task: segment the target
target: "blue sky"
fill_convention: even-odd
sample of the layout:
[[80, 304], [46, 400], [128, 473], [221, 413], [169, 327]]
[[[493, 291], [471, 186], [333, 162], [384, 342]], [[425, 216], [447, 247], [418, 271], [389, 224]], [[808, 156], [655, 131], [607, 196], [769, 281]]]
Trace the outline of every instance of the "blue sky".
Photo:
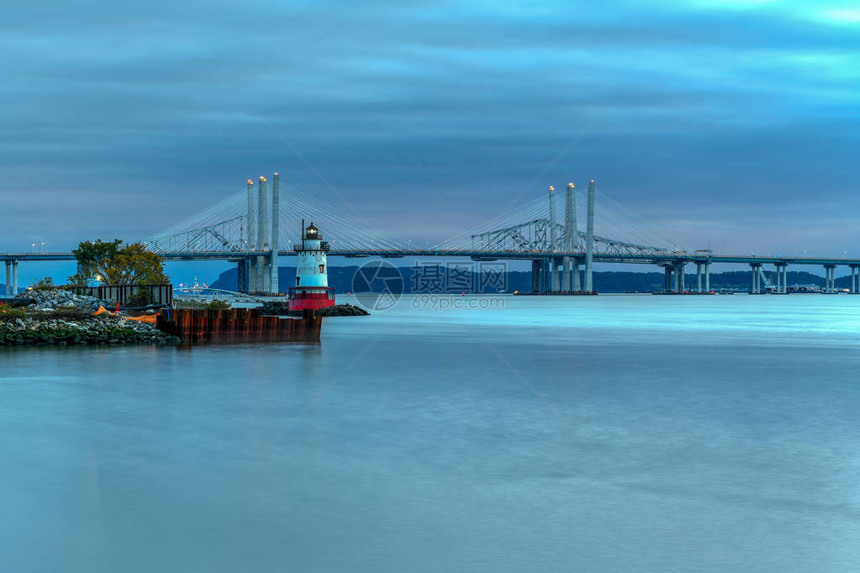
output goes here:
[[[600, 189], [685, 246], [738, 253], [860, 255], [860, 160], [860, 10], [855, 2], [740, 1], [502, 2], [177, 2], [10, 2], [0, 7], [0, 140], [1, 250], [25, 250], [33, 241], [58, 250], [95, 237], [141, 240], [241, 188], [245, 179], [278, 170], [286, 182], [334, 204], [341, 202], [259, 118], [263, 117], [371, 222], [417, 242], [442, 240], [491, 219], [514, 198], [533, 199], [548, 185], [596, 178]], [[550, 169], [550, 162], [576, 141]]]

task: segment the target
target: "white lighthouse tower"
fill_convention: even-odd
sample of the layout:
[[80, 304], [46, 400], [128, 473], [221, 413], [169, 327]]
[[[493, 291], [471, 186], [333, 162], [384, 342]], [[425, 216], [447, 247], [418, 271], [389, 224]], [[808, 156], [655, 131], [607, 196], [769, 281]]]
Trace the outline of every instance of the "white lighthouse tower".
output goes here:
[[318, 229], [312, 222], [306, 229], [302, 220], [302, 229], [301, 244], [296, 244], [294, 248], [297, 254], [296, 279], [295, 285], [289, 288], [288, 299], [289, 309], [291, 313], [299, 314], [306, 309], [316, 310], [335, 305], [334, 288], [328, 286], [327, 275], [327, 260], [326, 253], [330, 250], [327, 242], [323, 241]]

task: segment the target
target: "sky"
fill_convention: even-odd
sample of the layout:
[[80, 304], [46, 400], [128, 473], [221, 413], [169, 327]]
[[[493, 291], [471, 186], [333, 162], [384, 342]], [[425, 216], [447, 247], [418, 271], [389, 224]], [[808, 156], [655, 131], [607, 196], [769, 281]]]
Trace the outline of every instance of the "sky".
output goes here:
[[417, 243], [442, 241], [495, 217], [514, 200], [529, 201], [546, 193], [546, 185], [597, 180], [599, 189], [680, 245], [735, 254], [860, 256], [860, 160], [860, 9], [855, 1], [730, 0], [578, 2], [374, 2], [197, 1], [57, 2], [5, 0], [0, 8], [0, 251], [27, 251], [35, 243], [51, 251], [68, 249], [88, 238], [142, 240], [241, 189], [248, 178], [279, 171], [284, 182], [343, 209], [341, 195], [372, 224]]

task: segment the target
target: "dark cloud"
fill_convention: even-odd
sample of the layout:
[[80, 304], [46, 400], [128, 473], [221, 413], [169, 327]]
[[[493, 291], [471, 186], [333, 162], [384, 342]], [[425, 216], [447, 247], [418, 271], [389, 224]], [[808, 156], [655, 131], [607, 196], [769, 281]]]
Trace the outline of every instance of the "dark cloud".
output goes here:
[[488, 219], [521, 193], [575, 139], [581, 140], [524, 195], [533, 199], [551, 182], [599, 180], [601, 189], [690, 247], [710, 244], [769, 252], [804, 249], [828, 254], [860, 239], [845, 218], [855, 207], [860, 169], [852, 157], [859, 141], [857, 28], [832, 26], [805, 9], [719, 10], [667, 3], [470, 4], [469, 8], [426, 2], [403, 3], [139, 2], [115, 4], [85, 1], [71, 4], [10, 2], [1, 9], [0, 174], [3, 178], [2, 249], [13, 249], [38, 237], [61, 249], [94, 235], [142, 239], [240, 188], [245, 178], [277, 169], [295, 186], [335, 203], [339, 201], [257, 116], [261, 115], [370, 220], [421, 241], [439, 241]]

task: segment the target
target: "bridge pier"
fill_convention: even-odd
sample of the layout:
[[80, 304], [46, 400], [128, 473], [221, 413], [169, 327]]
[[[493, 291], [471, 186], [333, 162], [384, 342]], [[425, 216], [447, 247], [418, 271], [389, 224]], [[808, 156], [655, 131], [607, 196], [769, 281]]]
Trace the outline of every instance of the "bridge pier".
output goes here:
[[858, 279], [860, 279], [860, 267], [857, 265], [850, 265], [851, 273], [851, 294], [858, 294]]
[[750, 263], [752, 277], [751, 278], [751, 285], [750, 294], [760, 294], [760, 275], [761, 263]]
[[532, 293], [539, 293], [541, 284], [541, 274], [542, 260], [532, 260], [532, 269], [531, 273], [532, 281]]
[[706, 292], [711, 292], [710, 279], [710, 262], [706, 262], [704, 266], [705, 266], [705, 286]]
[[267, 274], [268, 268], [266, 261], [266, 257], [262, 255], [257, 257], [256, 272], [256, 292], [268, 292], [267, 286], [268, 280]]
[[271, 256], [264, 256], [264, 269], [263, 280], [264, 278], [263, 292], [268, 293], [272, 293], [271, 282], [272, 271]]
[[19, 291], [18, 280], [18, 265], [19, 261], [13, 259], [12, 262], [12, 296], [17, 296]]
[[673, 281], [673, 266], [670, 264], [665, 264], [664, 267], [664, 293], [670, 293], [675, 292]]
[[542, 285], [541, 292], [544, 293], [551, 292], [552, 282], [551, 278], [552, 274], [551, 272], [552, 262], [552, 258], [545, 258], [542, 262], [542, 270], [541, 274], [542, 280]]
[[571, 263], [571, 258], [568, 256], [564, 256], [562, 260], [562, 283], [561, 288], [563, 292], [571, 292], [571, 271], [570, 267]]
[[8, 297], [11, 293], [11, 261], [6, 259], [5, 264], [5, 293]]
[[698, 294], [703, 292], [702, 287], [702, 263], [697, 262], [696, 264], [697, 276], [697, 290]]
[[680, 261], [675, 264], [675, 288], [676, 292], [681, 293], [686, 292], [685, 281], [685, 270], [686, 262]]
[[237, 265], [238, 274], [237, 281], [237, 292], [243, 293], [247, 293], [251, 292], [250, 285], [251, 285], [250, 276], [251, 269], [250, 260], [245, 258], [238, 260]]
[[787, 263], [775, 263], [776, 273], [777, 278], [776, 291], [774, 291], [778, 294], [787, 294]]
[[823, 266], [826, 274], [825, 279], [825, 294], [833, 294], [836, 292], [835, 287], [835, 272], [836, 264], [828, 264]]
[[573, 257], [572, 262], [572, 280], [573, 278], [572, 288], [573, 292], [581, 292], [582, 290], [580, 262], [579, 258]]

